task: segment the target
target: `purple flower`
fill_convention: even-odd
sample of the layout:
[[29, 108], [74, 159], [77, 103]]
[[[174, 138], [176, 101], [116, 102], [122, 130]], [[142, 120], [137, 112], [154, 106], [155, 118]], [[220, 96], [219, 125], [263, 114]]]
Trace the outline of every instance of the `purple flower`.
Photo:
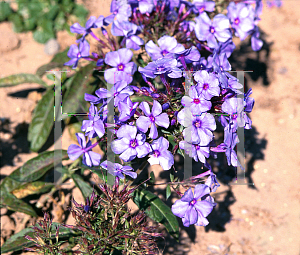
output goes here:
[[263, 44], [263, 42], [260, 38], [259, 40], [260, 33], [257, 26], [256, 25], [253, 31], [252, 30], [251, 42], [251, 46], [254, 51], [258, 51], [262, 48]]
[[205, 199], [210, 192], [210, 188], [204, 184], [196, 184], [194, 191], [194, 195], [190, 187], [184, 194], [181, 199], [176, 201], [172, 206], [172, 210], [173, 214], [181, 218], [185, 227], [189, 227], [190, 225], [195, 224], [198, 226], [205, 226], [209, 224], [208, 220], [206, 218], [211, 212], [214, 206], [214, 204]]
[[146, 142], [146, 138], [145, 134], [141, 133], [137, 133], [137, 129], [135, 126], [127, 125], [128, 124], [121, 126], [116, 133], [119, 139], [112, 142], [111, 147], [113, 152], [117, 154], [121, 154], [119, 157], [125, 161], [127, 162], [132, 160], [137, 156], [138, 158], [142, 158], [149, 154], [151, 150], [150, 145]]
[[193, 3], [193, 12], [196, 14], [201, 14], [205, 11], [209, 12], [213, 12], [215, 7], [215, 3], [214, 1], [200, 0], [194, 0]]
[[194, 115], [200, 114], [207, 111], [211, 109], [211, 102], [206, 100], [198, 91], [196, 86], [191, 86], [189, 90], [189, 96], [183, 96], [181, 102], [182, 105], [188, 107], [190, 107], [191, 113]]
[[216, 178], [216, 175], [211, 172], [210, 171], [210, 175], [205, 182], [205, 185], [209, 186], [211, 190], [211, 192], [216, 192], [217, 189], [220, 185]]
[[85, 27], [83, 27], [78, 23], [73, 24], [70, 28], [70, 30], [72, 33], [83, 34], [83, 36], [75, 42], [81, 42], [85, 41], [85, 37], [92, 32], [91, 28], [96, 28], [101, 27], [104, 25], [108, 25], [107, 21], [106, 23], [105, 20], [105, 19], [103, 15], [100, 15], [97, 20], [95, 16], [91, 16], [88, 20], [85, 25]]
[[141, 73], [150, 78], [154, 78], [158, 75], [163, 74], [167, 74], [169, 77], [174, 78], [178, 78], [182, 77], [182, 71], [177, 66], [177, 61], [176, 59], [166, 58], [161, 58], [153, 62], [150, 62], [145, 68], [139, 67], [138, 70]]
[[111, 89], [109, 92], [107, 89], [103, 88], [98, 89], [95, 93], [97, 96], [98, 97], [102, 99], [108, 98], [107, 103], [108, 104], [114, 97], [114, 106], [118, 106], [119, 102], [125, 100], [126, 98], [134, 93], [132, 88], [129, 86], [128, 85], [126, 81], [119, 81], [115, 83], [115, 84]]
[[214, 72], [216, 72], [221, 84], [222, 89], [223, 88], [227, 88], [228, 86], [228, 78], [227, 80], [228, 74], [229, 73], [225, 72], [231, 70], [231, 66], [225, 53], [218, 54], [216, 51], [213, 55], [213, 61], [212, 63]]
[[128, 3], [134, 5], [132, 6], [138, 5], [138, 6], [140, 13], [144, 14], [147, 13], [151, 13], [153, 9], [154, 5], [153, 0], [128, 0]]
[[71, 144], [68, 148], [68, 152], [67, 150], [68, 155], [71, 160], [75, 160], [80, 156], [83, 154], [83, 164], [84, 164], [90, 167], [93, 166], [98, 166], [102, 157], [101, 155], [92, 151], [91, 151], [98, 143], [93, 144], [90, 140], [86, 144], [86, 139], [83, 133], [76, 133], [76, 135], [79, 145]]
[[206, 162], [206, 158], [208, 158], [210, 154], [209, 145], [203, 146], [202, 146], [195, 144], [191, 144], [187, 142], [183, 141], [180, 141], [179, 144], [180, 149], [181, 149], [185, 150], [187, 154], [191, 156], [196, 162], [201, 161], [199, 162], [205, 163]]
[[128, 18], [131, 16], [132, 12], [130, 5], [125, 2], [117, 0], [112, 0], [110, 10], [110, 12], [113, 14], [107, 17], [111, 22], [116, 18], [116, 20], [121, 21], [128, 21]]
[[126, 100], [122, 101], [119, 102], [118, 109], [120, 113], [119, 120], [119, 121], [124, 122], [130, 119], [134, 114], [139, 103], [137, 102], [133, 103], [129, 97], [127, 97]]
[[218, 44], [216, 39], [221, 42], [225, 42], [230, 38], [232, 37], [229, 27], [230, 27], [230, 24], [228, 19], [225, 15], [221, 14], [216, 15], [212, 22], [206, 13], [203, 13], [196, 18], [195, 17], [196, 20], [195, 33], [198, 40], [203, 41], [207, 41], [207, 45], [211, 48], [217, 48]]
[[220, 92], [219, 82], [218, 80], [213, 73], [208, 73], [207, 71], [203, 70], [202, 71], [198, 71], [194, 74], [194, 78], [197, 83], [196, 89], [197, 89], [200, 96], [202, 95], [206, 100], [210, 100], [213, 96], [219, 96]]
[[237, 133], [231, 131], [233, 131], [232, 129], [230, 130], [226, 128], [224, 130], [224, 143], [222, 143], [216, 147], [215, 148], [211, 148], [211, 151], [218, 152], [225, 152], [225, 154], [227, 158], [228, 166], [232, 165], [233, 166], [238, 167], [236, 166], [240, 166], [243, 171], [245, 169], [243, 168], [238, 160], [236, 152], [234, 148], [239, 141], [237, 134]]
[[82, 125], [81, 130], [84, 131], [89, 138], [93, 138], [97, 136], [100, 138], [104, 135], [105, 131], [104, 125], [102, 120], [101, 119], [97, 110], [97, 107], [92, 104], [91, 105], [89, 109], [89, 116], [88, 114], [89, 120], [83, 120], [83, 124]]
[[130, 62], [131, 58], [132, 58], [133, 54], [131, 50], [124, 48], [122, 48], [117, 51], [112, 52], [108, 52], [105, 57], [105, 63], [109, 65], [115, 67], [110, 69], [105, 70], [104, 76], [105, 80], [109, 83], [114, 84], [118, 81], [126, 81], [128, 84], [132, 82], [133, 79], [132, 76], [136, 70], [136, 65], [134, 62]]
[[80, 42], [78, 50], [78, 46], [74, 44], [70, 46], [70, 48], [67, 55], [68, 55], [68, 57], [72, 59], [65, 63], [63, 64], [69, 66], [74, 66], [71, 68], [75, 69], [76, 68], [78, 64], [78, 60], [81, 58], [88, 57], [89, 55], [90, 46], [89, 45], [87, 41]]
[[169, 53], [179, 53], [185, 50], [184, 46], [176, 42], [178, 41], [173, 37], [166, 35], [162, 37], [157, 41], [159, 48], [151, 39], [150, 41], [146, 43], [145, 48], [150, 57], [155, 61], [156, 60], [163, 57]]
[[146, 102], [141, 102], [139, 108], [144, 112], [146, 116], [141, 116], [137, 119], [136, 124], [139, 130], [140, 130], [145, 133], [148, 131], [149, 126], [151, 124], [149, 137], [153, 139], [156, 139], [158, 135], [157, 129], [155, 125], [156, 124], [165, 128], [169, 128], [169, 121], [168, 114], [166, 113], [162, 113], [162, 108], [160, 104], [160, 103], [155, 100], [154, 99], [153, 104], [152, 111], [150, 112], [149, 104]]
[[239, 37], [240, 37], [241, 40], [244, 40], [252, 29], [254, 28], [254, 11], [252, 7], [243, 3], [239, 3], [235, 4], [236, 3], [232, 2], [228, 5], [227, 10], [227, 15], [230, 20], [232, 28], [235, 30], [235, 35]]
[[151, 145], [152, 149], [152, 152], [150, 153], [150, 157], [147, 161], [151, 164], [150, 165], [160, 164], [164, 171], [165, 170], [169, 170], [172, 166], [174, 163], [174, 158], [171, 152], [169, 151], [168, 150], [169, 145], [169, 141], [163, 137], [161, 137], [156, 140], [153, 141]]
[[[185, 136], [185, 141], [203, 146], [204, 146], [208, 145], [211, 141], [213, 137], [212, 130], [213, 132], [216, 128], [216, 123], [214, 118], [212, 114], [207, 113], [199, 115], [195, 115], [189, 114], [189, 108], [184, 108], [179, 112], [177, 116], [178, 122], [182, 125], [186, 127], [183, 132], [184, 138]], [[186, 135], [189, 134], [189, 136]]]
[[106, 160], [100, 164], [101, 167], [107, 170], [108, 170], [109, 173], [115, 176], [117, 176], [122, 179], [124, 179], [124, 174], [129, 176], [133, 178], [134, 180], [137, 176], [137, 173], [133, 172], [134, 170], [132, 167], [128, 166], [122, 166], [121, 164], [115, 163], [114, 164], [111, 162]]
[[245, 123], [244, 118], [245, 112], [243, 111], [244, 109], [243, 99], [234, 97], [232, 98], [226, 99], [222, 105], [222, 111], [229, 114], [229, 123], [232, 127], [234, 131], [236, 131], [238, 127], [244, 127]]
[[134, 24], [128, 21], [124, 21], [120, 22], [117, 20], [113, 22], [112, 29], [111, 31], [114, 36], [123, 36], [125, 37], [121, 43], [122, 46], [126, 41], [126, 48], [131, 48], [135, 50], [139, 50], [140, 49], [140, 45], [142, 45], [145, 43], [144, 42], [141, 38], [136, 35], [138, 27]]

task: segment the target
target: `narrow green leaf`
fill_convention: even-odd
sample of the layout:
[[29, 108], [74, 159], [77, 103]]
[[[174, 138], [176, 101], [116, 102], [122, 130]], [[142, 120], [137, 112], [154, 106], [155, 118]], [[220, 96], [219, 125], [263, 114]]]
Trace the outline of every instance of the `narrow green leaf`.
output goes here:
[[168, 199], [171, 195], [171, 191], [169, 183], [166, 188], [166, 199]]
[[[33, 238], [33, 229], [29, 227], [24, 229], [10, 237], [1, 247], [1, 252], [5, 253], [15, 251], [19, 251], [23, 249], [25, 247], [29, 247], [33, 246], [34, 243], [28, 240], [23, 236], [28, 235]], [[62, 226], [59, 223], [53, 222], [51, 228], [51, 237], [55, 239], [56, 227], [60, 225], [59, 231], [59, 239], [64, 239], [69, 237], [76, 236], [80, 235], [80, 233], [73, 230], [69, 228]], [[35, 226], [40, 228], [40, 227], [37, 223]]]
[[[56, 155], [53, 151], [47, 151], [40, 154], [36, 157], [31, 159], [28, 161], [21, 167], [17, 169], [8, 176], [15, 181], [22, 182], [32, 182], [37, 180], [43, 176], [47, 171], [54, 167], [54, 162], [60, 159]], [[63, 160], [68, 159], [68, 155], [66, 150], [62, 150], [62, 158]]]
[[[62, 108], [62, 112], [64, 113], [73, 114], [78, 112], [82, 112], [82, 108], [87, 107], [86, 100], [85, 102], [84, 97], [85, 93], [92, 94], [95, 90], [97, 88], [90, 83], [95, 82], [95, 77], [93, 77], [94, 67], [93, 63], [90, 64], [80, 69], [75, 75], [74, 79], [69, 88], [66, 92], [65, 96], [63, 97]], [[64, 116], [63, 119], [68, 117]]]
[[154, 194], [144, 189], [136, 189], [133, 195], [133, 199], [135, 203], [141, 210], [145, 210], [145, 213], [152, 219], [164, 225], [170, 234], [171, 235], [177, 240], [178, 240], [179, 234], [179, 225], [176, 217], [172, 212], [170, 208], [158, 197]]
[[14, 86], [19, 84], [28, 83], [36, 83], [41, 85], [45, 87], [48, 87], [48, 85], [41, 79], [36, 75], [32, 74], [22, 73], [19, 74], [11, 75], [0, 79], [0, 87], [5, 87]]
[[17, 198], [12, 194], [7, 192], [6, 191], [3, 187], [1, 187], [1, 191], [0, 202], [1, 206], [4, 206], [8, 208], [9, 210], [21, 212], [32, 216], [35, 217], [37, 217], [37, 215], [33, 208], [30, 205], [23, 201]]
[[174, 176], [171, 172], [170, 175], [170, 179], [172, 183], [174, 180]]
[[[11, 176], [6, 176], [2, 182], [0, 186], [0, 188], [5, 190], [6, 192], [10, 192], [22, 186], [25, 183], [17, 181], [11, 178], [9, 177]], [[14, 171], [19, 171], [20, 168], [19, 168]]]
[[153, 170], [150, 174], [151, 180], [150, 178], [150, 182], [154, 184], [155, 182], [155, 176]]
[[81, 191], [84, 198], [90, 197], [92, 193], [93, 189], [87, 182], [85, 182], [81, 176], [77, 174], [72, 174], [71, 177], [72, 177], [75, 184], [80, 190]]
[[45, 143], [46, 142], [54, 124], [54, 91], [53, 86], [48, 90], [46, 92], [38, 103], [36, 107], [33, 115], [32, 120], [29, 126], [28, 135], [28, 139], [31, 143], [30, 145], [30, 149], [35, 152], [42, 148]]
[[133, 96], [130, 98], [132, 102], [144, 102], [142, 101], [152, 102], [153, 100], [152, 98], [145, 96]]

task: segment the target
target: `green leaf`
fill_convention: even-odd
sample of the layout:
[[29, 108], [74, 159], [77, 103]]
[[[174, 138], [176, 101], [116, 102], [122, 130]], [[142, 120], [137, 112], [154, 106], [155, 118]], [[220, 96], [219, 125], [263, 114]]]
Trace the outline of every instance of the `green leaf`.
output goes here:
[[37, 215], [33, 208], [30, 205], [23, 201], [17, 198], [12, 194], [7, 192], [6, 191], [2, 186], [1, 188], [0, 205], [3, 206], [7, 207], [9, 210], [21, 212], [32, 216], [35, 217], [37, 217]]
[[66, 13], [71, 13], [71, 12], [74, 7], [74, 2], [73, 2], [70, 0], [62, 0], [62, 10]]
[[[0, 188], [5, 190], [6, 192], [10, 192], [20, 187], [24, 184], [23, 182], [19, 182], [11, 178], [9, 177], [11, 176], [6, 176], [2, 182], [0, 186]], [[16, 171], [20, 169], [19, 167], [18, 169], [14, 170]]]
[[80, 190], [81, 191], [84, 198], [90, 197], [92, 193], [93, 189], [87, 182], [85, 182], [81, 176], [77, 174], [72, 174], [71, 177], [72, 177], [75, 184]]
[[38, 103], [36, 107], [33, 115], [32, 120], [29, 126], [28, 135], [28, 139], [31, 143], [30, 145], [30, 149], [35, 152], [42, 148], [45, 143], [46, 142], [54, 124], [54, 91], [53, 86], [45, 92], [42, 98]]
[[149, 102], [153, 102], [153, 99], [151, 97], [143, 96], [133, 96], [130, 98], [132, 102], [141, 102], [145, 101]]
[[145, 210], [145, 212], [151, 219], [164, 225], [170, 234], [171, 235], [177, 240], [178, 240], [179, 234], [179, 225], [176, 217], [172, 212], [170, 208], [158, 197], [154, 194], [149, 191], [142, 189], [143, 190], [137, 189], [135, 189], [133, 197], [134, 203], [138, 206], [140, 210]]
[[66, 18], [64, 12], [60, 11], [57, 16], [54, 23], [54, 27], [55, 31], [59, 31], [64, 29], [64, 26], [66, 22]]
[[47, 77], [47, 78], [52, 81], [55, 81], [55, 75], [53, 74], [49, 74], [45, 76]]
[[[1, 252], [5, 253], [15, 251], [19, 251], [23, 249], [25, 247], [29, 247], [33, 246], [34, 243], [28, 240], [23, 236], [28, 235], [33, 238], [33, 233], [34, 233], [32, 228], [26, 228], [10, 237], [1, 247]], [[75, 231], [69, 228], [63, 226], [58, 223], [54, 222], [53, 221], [51, 228], [51, 236], [54, 240], [56, 231], [56, 227], [60, 226], [59, 231], [59, 239], [63, 239], [74, 236], [79, 236], [80, 234], [79, 232], [75, 232]], [[35, 226], [40, 228], [40, 227], [37, 223]]]
[[[96, 87], [91, 84], [92, 82], [95, 83], [95, 78], [93, 75], [94, 69], [93, 71], [94, 67], [93, 63], [90, 64], [80, 69], [75, 75], [74, 79], [69, 88], [66, 92], [65, 96], [63, 97], [62, 108], [62, 112], [65, 113], [72, 114], [83, 111], [88, 110], [86, 102], [84, 99], [84, 94], [86, 93], [91, 94], [95, 92]], [[67, 115], [63, 115], [63, 119], [64, 119], [68, 117]]]
[[23, 19], [21, 15], [16, 13], [12, 13], [14, 14], [9, 15], [9, 21], [13, 23], [13, 28], [14, 32], [19, 33], [23, 31], [24, 29]]
[[60, 9], [58, 5], [54, 5], [52, 6], [51, 6], [50, 10], [44, 15], [46, 19], [51, 20], [51, 21], [55, 19], [58, 14]]
[[171, 195], [171, 191], [169, 183], [166, 188], [166, 199], [168, 199]]
[[151, 180], [150, 178], [150, 183], [153, 183], [154, 185], [155, 181], [155, 176], [153, 170], [150, 174]]
[[36, 75], [32, 74], [22, 73], [19, 74], [11, 75], [0, 79], [0, 87], [5, 87], [14, 86], [19, 84], [28, 83], [36, 83], [41, 85], [45, 87], [48, 87], [46, 83]]
[[185, 157], [184, 152], [182, 149], [178, 148], [177, 153], [182, 156]]
[[24, 28], [26, 31], [30, 31], [35, 29], [36, 27], [36, 18], [34, 17], [27, 19], [24, 20]]
[[72, 14], [76, 16], [81, 24], [84, 23], [89, 12], [88, 11], [83, 5], [80, 5], [76, 4]]
[[46, 43], [49, 39], [54, 38], [55, 38], [55, 34], [53, 28], [53, 23], [52, 21], [45, 18], [43, 18], [39, 21], [39, 25], [36, 30], [35, 32], [34, 30], [33, 36], [34, 40], [40, 43]]
[[[54, 152], [56, 151], [47, 151], [40, 154], [36, 157], [31, 159], [24, 164], [24, 165], [13, 172], [9, 175], [10, 178], [16, 181], [21, 182], [32, 182], [37, 180], [43, 176], [46, 172], [52, 168], [54, 168], [54, 162], [58, 161], [59, 160], [59, 156]], [[68, 155], [66, 150], [62, 150], [62, 160], [68, 159]]]
[[29, 195], [35, 194], [44, 193], [48, 191], [53, 187], [54, 187], [54, 184], [41, 181], [35, 181], [37, 182], [27, 183], [16, 189], [11, 193], [19, 199], [21, 199]]
[[0, 22], [1, 22], [7, 19], [12, 12], [12, 9], [11, 9], [9, 4], [5, 2], [1, 2], [0, 5]]
[[172, 183], [174, 180], [174, 176], [171, 172], [170, 175], [170, 179]]
[[52, 69], [57, 67], [62, 68], [66, 62], [70, 60], [70, 59], [67, 55], [69, 48], [68, 48], [62, 52], [56, 54], [49, 63], [42, 66], [37, 69], [36, 74], [37, 75], [41, 77], [48, 71]]

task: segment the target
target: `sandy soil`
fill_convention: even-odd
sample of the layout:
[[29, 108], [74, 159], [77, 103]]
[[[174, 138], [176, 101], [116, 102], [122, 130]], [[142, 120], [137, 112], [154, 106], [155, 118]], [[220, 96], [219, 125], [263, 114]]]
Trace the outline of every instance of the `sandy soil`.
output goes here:
[[[233, 61], [235, 70], [253, 70], [254, 72], [246, 77], [246, 84], [253, 89], [253, 96], [256, 102], [251, 117], [254, 126], [250, 133], [245, 134], [252, 139], [246, 144], [247, 158], [247, 182], [254, 182], [254, 186], [229, 186], [222, 184], [215, 197], [218, 206], [209, 217], [210, 224], [206, 227], [197, 227], [181, 228], [181, 243], [176, 244], [167, 238], [164, 254], [253, 254], [296, 255], [300, 254], [300, 190], [298, 182], [300, 178], [299, 170], [300, 162], [298, 150], [300, 126], [300, 93], [298, 67], [300, 56], [300, 10], [297, 6], [298, 1], [286, 0], [280, 9], [264, 7], [260, 26], [265, 44], [263, 50], [257, 54], [248, 52], [247, 43], [240, 44], [240, 54], [234, 55]], [[25, 84], [9, 88], [0, 88], [0, 117], [9, 119], [10, 123], [3, 123], [0, 132], [2, 154], [1, 163], [1, 179], [37, 154], [29, 151], [26, 137], [29, 123], [31, 119], [31, 112], [39, 99], [42, 91], [38, 85]], [[1, 38], [0, 43], [0, 77], [18, 73], [35, 73], [38, 67], [49, 62], [52, 57], [44, 53], [44, 46], [33, 41], [31, 33], [14, 34], [10, 23], [0, 23]], [[8, 236], [21, 230], [30, 223], [30, 219], [19, 213], [7, 213], [7, 209], [1, 209], [1, 245]], [[107, 15], [110, 1], [106, 0], [96, 1], [84, 1], [92, 16]], [[75, 42], [75, 38], [62, 31], [57, 37], [62, 50]], [[63, 149], [67, 149], [72, 142], [66, 129], [62, 139]], [[76, 200], [82, 200], [81, 195], [74, 189], [73, 194]], [[59, 219], [58, 214], [53, 215]], [[67, 223], [72, 222], [68, 218]]]

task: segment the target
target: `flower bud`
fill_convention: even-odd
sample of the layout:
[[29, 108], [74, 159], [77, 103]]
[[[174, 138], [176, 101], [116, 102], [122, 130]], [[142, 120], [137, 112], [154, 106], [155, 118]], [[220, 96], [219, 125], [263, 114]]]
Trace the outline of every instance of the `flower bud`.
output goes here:
[[166, 103], [162, 105], [162, 110], [165, 110], [169, 108], [170, 106], [170, 104], [168, 103]]

